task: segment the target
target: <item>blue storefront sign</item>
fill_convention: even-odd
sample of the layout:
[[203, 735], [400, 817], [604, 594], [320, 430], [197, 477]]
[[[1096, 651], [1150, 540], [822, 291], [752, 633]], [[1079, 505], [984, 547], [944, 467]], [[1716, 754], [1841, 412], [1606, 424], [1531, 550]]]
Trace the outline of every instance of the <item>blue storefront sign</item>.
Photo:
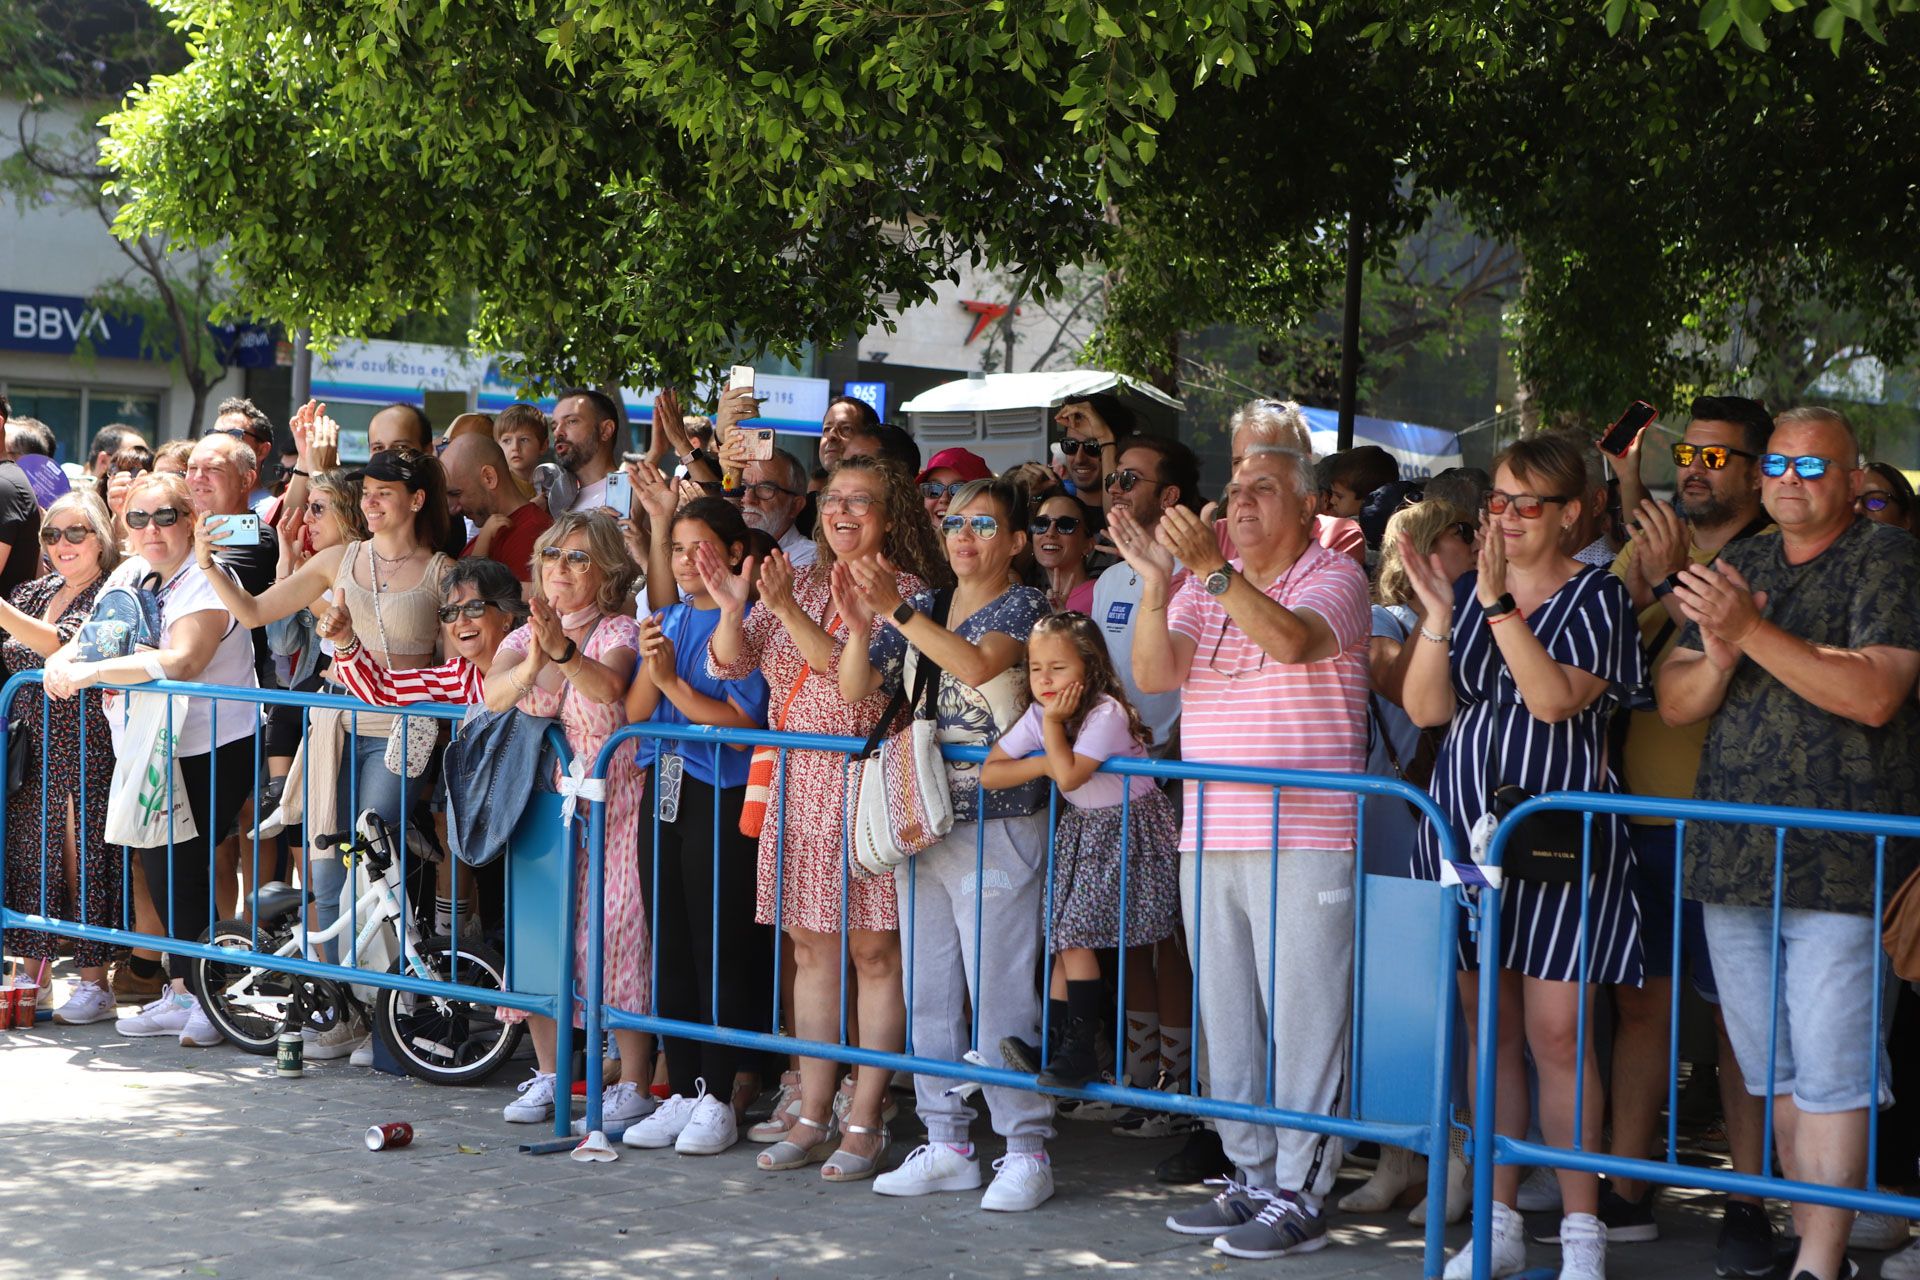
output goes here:
[[883, 381], [849, 381], [843, 385], [843, 394], [866, 402], [872, 406], [878, 419], [883, 422], [887, 420], [887, 398], [888, 384]]
[[143, 323], [140, 318], [107, 314], [81, 297], [0, 291], [0, 348], [59, 356], [72, 356], [81, 345], [83, 337], [89, 342], [94, 355], [107, 358], [142, 359]]

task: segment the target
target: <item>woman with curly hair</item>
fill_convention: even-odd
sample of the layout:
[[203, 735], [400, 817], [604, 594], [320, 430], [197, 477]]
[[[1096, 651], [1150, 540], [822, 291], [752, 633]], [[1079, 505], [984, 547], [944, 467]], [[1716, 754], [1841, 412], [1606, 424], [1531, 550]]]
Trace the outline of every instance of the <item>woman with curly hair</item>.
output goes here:
[[[894, 586], [904, 600], [926, 600], [927, 586], [951, 580], [912, 478], [877, 460], [852, 457], [835, 468], [818, 500], [817, 563], [795, 572], [777, 549], [758, 570], [759, 605], [749, 612], [756, 561], [749, 557], [736, 574], [707, 543], [696, 552], [702, 580], [721, 613], [708, 647], [709, 674], [724, 681], [763, 671], [769, 687], [768, 727], [792, 732], [864, 736], [878, 723], [889, 701], [882, 687], [851, 703], [840, 695], [838, 656], [847, 643], [862, 643], [895, 679], [904, 656], [869, 611], [849, 608], [832, 586], [835, 564], [879, 553], [893, 568]], [[840, 753], [789, 750], [767, 800], [758, 851], [756, 920], [785, 930], [795, 961], [792, 1030], [802, 1038], [833, 1043], [839, 1036], [841, 930], [857, 980], [858, 1039], [862, 1047], [898, 1051], [904, 1031], [898, 908], [891, 877], [850, 878], [843, 849], [850, 838], [845, 758]], [[834, 1111], [834, 1066], [829, 1060], [802, 1058], [798, 1107], [777, 1112], [775, 1126], [748, 1135], [775, 1142], [757, 1162], [765, 1170], [797, 1169], [825, 1158], [824, 1179], [845, 1182], [872, 1176], [885, 1140], [883, 1117], [890, 1072], [862, 1068], [843, 1124]]]

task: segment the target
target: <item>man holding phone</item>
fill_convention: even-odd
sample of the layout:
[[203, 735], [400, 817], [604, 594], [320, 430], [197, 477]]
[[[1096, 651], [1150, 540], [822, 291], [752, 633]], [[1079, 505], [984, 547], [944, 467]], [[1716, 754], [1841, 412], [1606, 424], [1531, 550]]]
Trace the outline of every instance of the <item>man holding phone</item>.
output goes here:
[[[568, 511], [588, 512], [607, 507], [607, 478], [618, 468], [619, 408], [605, 394], [593, 389], [572, 389], [563, 392], [555, 405], [552, 452], [556, 461], [572, 476], [578, 487], [578, 494]], [[630, 511], [616, 511], [617, 518], [629, 518]]]
[[[196, 518], [252, 515], [247, 498], [257, 476], [256, 451], [244, 440], [224, 434], [209, 434], [197, 442], [188, 460], [187, 483]], [[219, 547], [215, 558], [232, 572], [244, 590], [256, 596], [271, 587], [277, 575], [278, 543], [274, 527], [254, 516], [258, 528], [242, 533], [238, 527]], [[279, 687], [264, 628], [255, 628], [253, 635], [261, 688]]]

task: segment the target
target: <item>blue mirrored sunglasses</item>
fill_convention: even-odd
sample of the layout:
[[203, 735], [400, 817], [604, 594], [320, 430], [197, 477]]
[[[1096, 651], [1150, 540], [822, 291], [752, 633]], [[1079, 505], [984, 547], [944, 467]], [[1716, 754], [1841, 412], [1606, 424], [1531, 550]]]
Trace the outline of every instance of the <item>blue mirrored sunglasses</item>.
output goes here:
[[1801, 480], [1813, 480], [1823, 476], [1831, 464], [1829, 459], [1813, 455], [1803, 455], [1792, 457], [1779, 453], [1767, 453], [1761, 457], [1761, 469], [1765, 476], [1775, 478], [1784, 476], [1790, 464]]

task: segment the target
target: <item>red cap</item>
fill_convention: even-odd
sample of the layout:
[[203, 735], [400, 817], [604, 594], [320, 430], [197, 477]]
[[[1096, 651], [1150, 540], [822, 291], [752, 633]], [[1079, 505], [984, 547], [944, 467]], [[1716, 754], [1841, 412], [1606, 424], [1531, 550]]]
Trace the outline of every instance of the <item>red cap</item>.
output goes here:
[[994, 473], [981, 457], [967, 449], [955, 447], [942, 450], [931, 458], [921, 473], [919, 479], [924, 481], [931, 472], [938, 469], [948, 469], [957, 472], [964, 483], [991, 477]]

